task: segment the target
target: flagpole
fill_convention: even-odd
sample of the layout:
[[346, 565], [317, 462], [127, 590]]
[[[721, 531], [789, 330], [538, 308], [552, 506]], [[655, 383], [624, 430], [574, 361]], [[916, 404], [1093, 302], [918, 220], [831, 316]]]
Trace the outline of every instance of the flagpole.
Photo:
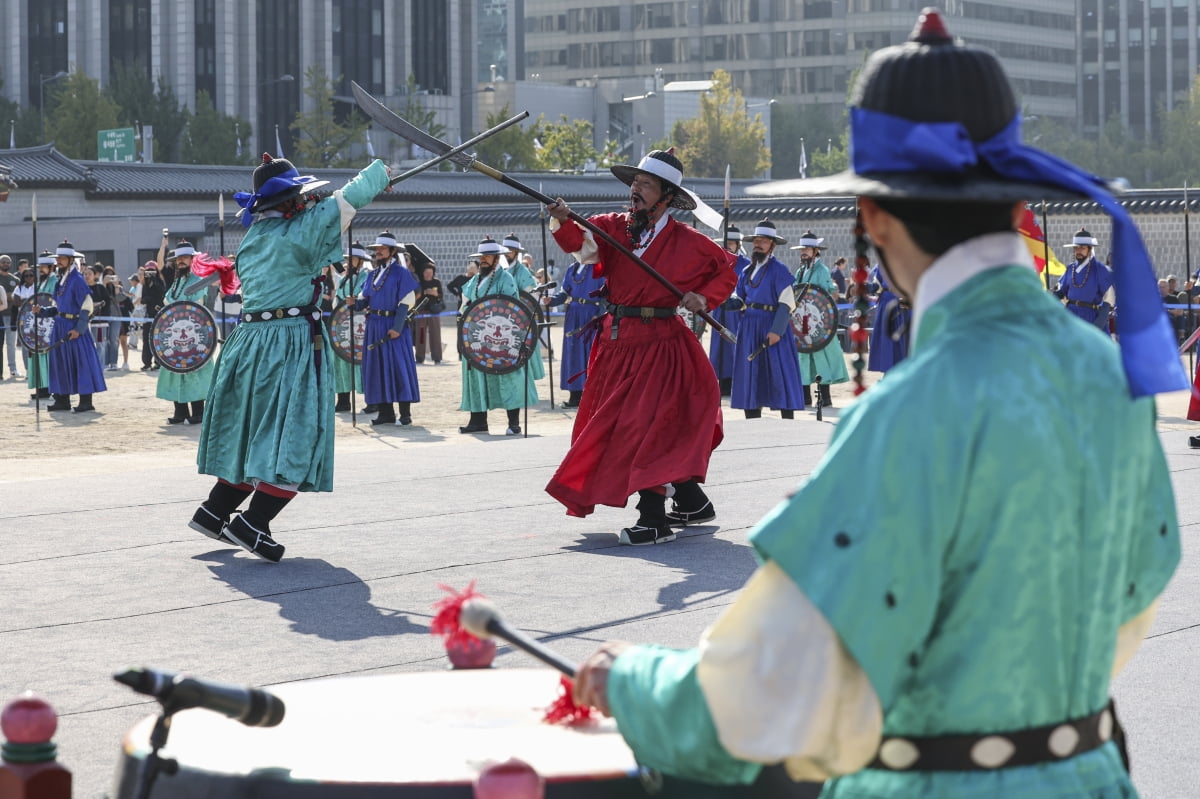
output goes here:
[[[724, 186], [723, 225], [721, 248], [727, 250], [728, 234], [730, 223], [731, 183], [731, 165], [727, 163]], [[720, 371], [724, 363], [724, 351], [726, 343], [723, 337], [717, 335], [714, 330], [713, 336], [717, 339], [717, 362], [718, 380], [720, 384]], [[724, 323], [727, 319], [720, 320]]]
[[[35, 405], [35, 430], [40, 433], [40, 406], [41, 392], [40, 345], [39, 318], [35, 315], [33, 322], [34, 326], [33, 336], [34, 340], [33, 363], [33, 382]], [[36, 191], [31, 198], [32, 242], [34, 266], [34, 298], [39, 293], [38, 268], [36, 264], [38, 256], [37, 233], [37, 206]]]
[[1050, 267], [1051, 263], [1050, 258], [1048, 240], [1048, 231], [1046, 215], [1046, 202], [1044, 198], [1041, 202], [1042, 228], [1042, 233], [1044, 249], [1044, 279], [1046, 291], [1050, 291]]
[[[539, 202], [538, 207], [541, 232], [543, 270], [549, 283], [547, 238], [548, 221], [546, 217], [545, 207]], [[555, 409], [554, 392], [552, 332], [548, 323], [546, 330], [547, 338], [547, 347], [550, 409]], [[546, 306], [545, 318], [549, 324], [550, 317], [549, 306]], [[548, 295], [543, 293], [539, 297], [539, 302]], [[539, 180], [539, 192], [543, 189]], [[540, 341], [540, 330], [538, 336]]]
[[[1185, 263], [1187, 278], [1185, 282], [1185, 289], [1188, 301], [1188, 323], [1189, 335], [1195, 325], [1192, 304], [1192, 289], [1187, 287], [1190, 282], [1194, 286], [1191, 264], [1190, 251], [1190, 211], [1187, 182], [1185, 181], [1183, 186], [1184, 194], [1184, 220], [1185, 242]], [[1188, 347], [1189, 365], [1189, 375], [1194, 377], [1194, 372], [1195, 347]]]

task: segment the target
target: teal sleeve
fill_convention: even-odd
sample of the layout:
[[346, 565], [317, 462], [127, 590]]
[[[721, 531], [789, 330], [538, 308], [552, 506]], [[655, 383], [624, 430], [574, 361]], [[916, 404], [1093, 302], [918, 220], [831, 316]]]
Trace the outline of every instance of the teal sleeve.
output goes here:
[[381, 160], [376, 159], [364, 169], [343, 188], [342, 195], [349, 204], [356, 208], [362, 208], [371, 202], [377, 195], [385, 190], [389, 179], [386, 167]]
[[696, 673], [699, 650], [674, 650], [652, 646], [637, 646], [621, 654], [616, 660], [608, 678], [607, 695], [611, 710], [621, 733], [640, 764], [671, 776], [714, 784], [750, 784], [757, 778], [762, 765], [737, 759], [728, 753], [719, 742], [715, 726], [699, 685]]
[[1147, 608], [1164, 589], [1179, 563], [1181, 556], [1181, 546], [1175, 502], [1169, 467], [1153, 426], [1155, 415], [1150, 413], [1149, 432], [1144, 439], [1151, 449], [1145, 482], [1138, 496], [1144, 507], [1134, 516], [1148, 529], [1137, 529], [1130, 537], [1128, 584], [1122, 622], [1130, 620]]

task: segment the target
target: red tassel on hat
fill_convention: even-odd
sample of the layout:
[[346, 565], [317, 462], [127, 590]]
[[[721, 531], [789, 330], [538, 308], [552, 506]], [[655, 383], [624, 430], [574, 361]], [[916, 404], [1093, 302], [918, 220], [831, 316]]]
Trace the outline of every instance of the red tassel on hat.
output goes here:
[[270, 163], [274, 158], [268, 153], [264, 152], [262, 159], [262, 163], [265, 164]]
[[551, 705], [546, 709], [543, 721], [550, 724], [561, 724], [572, 727], [594, 719], [596, 711], [588, 706], [576, 704], [573, 699], [573, 682], [565, 675], [560, 678], [559, 692], [557, 697]]
[[465, 590], [461, 592], [441, 583], [438, 587], [449, 594], [433, 605], [436, 612], [430, 626], [430, 634], [442, 636], [449, 659], [455, 668], [485, 668], [490, 666], [495, 653], [496, 647], [493, 641], [480, 639], [462, 627], [460, 622], [461, 610], [464, 603], [473, 598], [483, 598], [483, 595], [475, 591], [475, 581], [471, 581]]

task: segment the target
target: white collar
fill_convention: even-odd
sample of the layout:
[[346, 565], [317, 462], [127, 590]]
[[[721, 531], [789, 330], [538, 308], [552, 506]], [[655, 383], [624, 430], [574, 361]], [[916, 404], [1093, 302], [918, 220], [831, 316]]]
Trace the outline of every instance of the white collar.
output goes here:
[[917, 342], [919, 327], [924, 312], [961, 285], [990, 269], [1012, 265], [1019, 265], [1034, 269], [1034, 265], [1028, 249], [1018, 234], [1013, 231], [987, 234], [971, 239], [954, 246], [934, 261], [919, 279], [913, 304], [910, 342]]

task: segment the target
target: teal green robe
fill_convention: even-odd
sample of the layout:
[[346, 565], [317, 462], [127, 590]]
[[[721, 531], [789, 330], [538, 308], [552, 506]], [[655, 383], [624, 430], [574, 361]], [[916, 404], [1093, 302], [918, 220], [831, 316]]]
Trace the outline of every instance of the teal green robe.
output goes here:
[[[816, 375], [821, 375], [823, 384], [833, 384], [845, 382], [849, 379], [843, 352], [839, 338], [835, 335], [828, 345], [815, 353], [799, 354], [801, 381], [807, 385], [812, 383]], [[796, 273], [796, 282], [795, 291], [798, 298], [803, 288], [803, 284], [810, 283], [823, 288], [836, 298], [837, 288], [828, 268], [818, 259], [808, 268], [801, 267]]]
[[[525, 264], [518, 261], [509, 264], [508, 273], [514, 278], [518, 291], [524, 291], [529, 292], [537, 283], [536, 278]], [[546, 373], [540, 344], [541, 338], [539, 330], [538, 336], [530, 362], [530, 370], [533, 380], [542, 380]], [[541, 294], [533, 294], [534, 297], [540, 299]]]
[[[214, 352], [213, 356], [197, 371], [186, 373], [178, 373], [162, 368], [158, 370], [156, 397], [172, 402], [187, 403], [205, 400], [210, 390], [218, 353]], [[177, 278], [166, 292], [164, 305], [183, 300], [201, 303], [206, 294], [202, 291], [194, 295], [187, 295], [187, 288], [203, 280], [189, 271], [183, 281]]]
[[[360, 363], [352, 366], [350, 362], [334, 355], [333, 360], [336, 388], [336, 393], [348, 393], [352, 391], [351, 369], [353, 369], [353, 390], [359, 394], [363, 394], [363, 387]], [[360, 268], [352, 278], [344, 278], [335, 292], [341, 306], [349, 296], [358, 296], [367, 277], [368, 270]], [[356, 305], [356, 318], [365, 319], [362, 303]], [[363, 353], [360, 351], [356, 354], [361, 362]], [[364, 346], [370, 343], [364, 341]]]
[[[197, 456], [199, 471], [236, 484], [258, 480], [277, 485], [296, 485], [299, 491], [332, 491], [334, 458], [334, 403], [332, 354], [325, 325], [318, 324], [317, 350], [308, 318], [286, 318], [240, 323], [228, 337], [215, 370]], [[347, 184], [341, 193], [350, 210], [340, 207], [335, 193], [292, 217], [257, 215], [238, 250], [237, 265], [246, 313], [307, 305], [313, 302], [313, 278], [319, 276], [323, 267], [342, 259], [341, 232], [351, 210], [364, 207], [387, 187], [388, 173], [382, 161], [374, 161]]]
[[[845, 412], [820, 463], [799, 490], [757, 525], [750, 538], [760, 557], [776, 561], [829, 621], [872, 684], [884, 711], [884, 735], [1008, 732], [1086, 715], [1103, 707], [1109, 695], [1117, 628], [1143, 611], [1161, 593], [1180, 558], [1180, 543], [1170, 476], [1156, 431], [1153, 399], [1131, 400], [1117, 349], [1110, 339], [1062, 309], [1026, 266], [989, 269], [932, 305], [923, 316], [910, 356]], [[621, 731], [642, 763], [672, 774], [719, 783], [752, 782], [759, 766], [732, 758], [722, 747], [696, 679], [697, 652], [638, 646], [616, 659], [607, 694]], [[987, 772], [906, 773], [867, 769], [826, 783], [823, 799], [1068, 799], [1136, 796], [1113, 743], [1061, 762]]]
[[[502, 375], [486, 374], [470, 367], [465, 359], [460, 358], [462, 371], [462, 389], [460, 410], [471, 412], [483, 412], [494, 409], [514, 409], [523, 407], [527, 400], [530, 405], [534, 405], [539, 401], [533, 375], [533, 364]], [[501, 294], [515, 298], [519, 296], [515, 280], [507, 271], [497, 269], [491, 276], [480, 283], [480, 274], [473, 277], [463, 287], [463, 307], [486, 294]]]
[[[35, 357], [31, 350], [26, 369], [26, 379], [28, 388], [32, 390], [49, 388], [49, 361], [47, 353], [43, 350]], [[58, 284], [58, 277], [55, 272], [47, 277], [39, 288], [37, 293], [48, 293], [53, 294]]]

